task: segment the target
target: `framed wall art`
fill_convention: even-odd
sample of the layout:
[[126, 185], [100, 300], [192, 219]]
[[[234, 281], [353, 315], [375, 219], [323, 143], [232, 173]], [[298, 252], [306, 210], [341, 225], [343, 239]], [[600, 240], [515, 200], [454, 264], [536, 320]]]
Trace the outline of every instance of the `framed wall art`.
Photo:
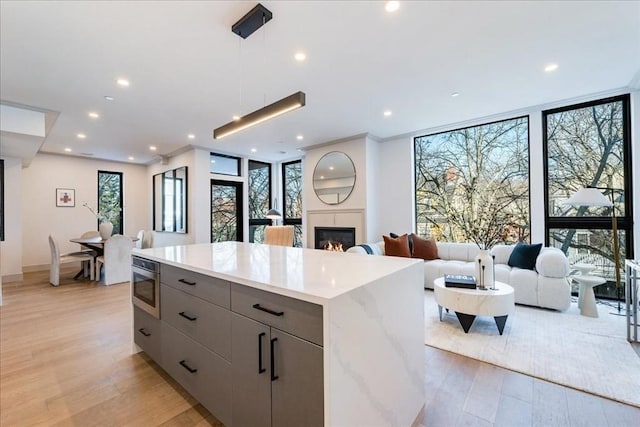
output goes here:
[[56, 207], [75, 207], [75, 189], [70, 189], [56, 188]]

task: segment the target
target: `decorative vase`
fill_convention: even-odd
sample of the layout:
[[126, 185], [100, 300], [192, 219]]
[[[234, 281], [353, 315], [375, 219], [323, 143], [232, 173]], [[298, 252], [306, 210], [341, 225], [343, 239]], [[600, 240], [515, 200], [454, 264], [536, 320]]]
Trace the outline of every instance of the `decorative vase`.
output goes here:
[[475, 258], [475, 274], [478, 288], [483, 289], [494, 288], [494, 260], [490, 250], [482, 249]]
[[105, 221], [100, 223], [99, 227], [99, 231], [100, 235], [103, 240], [107, 240], [112, 235], [113, 229], [113, 225], [110, 221]]

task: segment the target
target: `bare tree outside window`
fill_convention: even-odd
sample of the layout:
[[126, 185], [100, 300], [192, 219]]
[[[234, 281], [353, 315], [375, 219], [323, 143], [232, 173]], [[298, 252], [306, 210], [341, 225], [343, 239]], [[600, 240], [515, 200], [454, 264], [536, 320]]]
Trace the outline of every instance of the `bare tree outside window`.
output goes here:
[[530, 231], [529, 198], [529, 176], [528, 117], [512, 119], [419, 137], [414, 139], [415, 161], [415, 191], [417, 235], [432, 236], [441, 241], [462, 242], [473, 242], [484, 248], [489, 248], [497, 243], [509, 243], [528, 239]]
[[596, 268], [593, 274], [605, 277], [609, 283], [595, 288], [597, 296], [615, 296], [615, 270], [611, 224], [611, 208], [585, 207], [576, 207], [563, 204], [580, 187], [594, 186], [612, 189], [602, 191], [608, 198], [613, 195], [615, 212], [618, 219], [620, 254], [621, 258], [628, 257], [632, 246], [631, 194], [628, 190], [631, 178], [628, 95], [544, 112], [547, 194], [546, 227], [550, 245], [558, 247], [569, 257], [570, 263], [592, 263]]
[[284, 196], [283, 205], [283, 225], [294, 225], [294, 246], [302, 248], [302, 163], [299, 159], [298, 161], [285, 163], [282, 165], [283, 177], [283, 192]]
[[248, 165], [249, 167], [248, 179], [249, 215], [249, 242], [253, 242], [260, 243], [264, 242], [264, 237], [265, 227], [272, 222], [265, 217], [271, 206], [270, 196], [271, 192], [271, 164], [250, 160]]
[[211, 242], [238, 241], [242, 241], [242, 184], [238, 182], [211, 180]]

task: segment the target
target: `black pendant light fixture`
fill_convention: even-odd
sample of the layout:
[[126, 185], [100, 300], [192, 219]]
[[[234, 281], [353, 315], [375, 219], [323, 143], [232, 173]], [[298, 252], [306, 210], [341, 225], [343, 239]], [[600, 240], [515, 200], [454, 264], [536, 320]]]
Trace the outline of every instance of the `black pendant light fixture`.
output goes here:
[[[295, 93], [241, 117], [213, 130], [213, 139], [219, 139], [237, 132], [303, 106], [306, 104], [306, 97], [304, 92], [299, 91]], [[260, 28], [267, 22], [272, 19], [272, 13], [262, 5], [258, 4], [238, 21], [232, 25], [232, 32], [245, 39], [254, 32]]]

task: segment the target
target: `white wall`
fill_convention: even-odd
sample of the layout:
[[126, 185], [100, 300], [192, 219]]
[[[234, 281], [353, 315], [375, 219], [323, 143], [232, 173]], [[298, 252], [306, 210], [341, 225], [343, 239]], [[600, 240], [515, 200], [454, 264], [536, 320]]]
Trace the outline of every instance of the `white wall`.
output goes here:
[[4, 284], [10, 281], [22, 279], [22, 249], [23, 245], [22, 232], [23, 219], [22, 212], [22, 160], [18, 158], [3, 157], [4, 161], [4, 222], [5, 240], [0, 243], [0, 276], [5, 276], [3, 280]]
[[382, 235], [388, 235], [391, 231], [398, 234], [409, 233], [415, 229], [414, 206], [413, 141], [411, 137], [404, 137], [397, 139], [380, 143], [379, 162], [376, 168], [379, 174], [378, 185], [379, 198], [377, 207], [378, 215], [378, 223], [376, 229], [370, 231], [369, 242], [376, 242], [382, 240]]
[[[61, 252], [75, 251], [79, 249], [79, 245], [69, 242], [69, 239], [80, 236], [85, 231], [97, 229], [97, 219], [87, 208], [82, 206], [85, 201], [95, 208], [97, 204], [97, 170], [123, 173], [124, 234], [135, 236], [139, 229], [150, 229], [150, 205], [151, 181], [147, 178], [147, 166], [48, 154], [37, 154], [28, 168], [23, 169], [21, 216], [22, 216], [22, 267], [29, 271], [48, 267], [50, 263], [50, 252], [48, 244], [48, 235], [53, 234], [59, 243]], [[76, 207], [56, 207], [56, 188], [75, 189]]]

